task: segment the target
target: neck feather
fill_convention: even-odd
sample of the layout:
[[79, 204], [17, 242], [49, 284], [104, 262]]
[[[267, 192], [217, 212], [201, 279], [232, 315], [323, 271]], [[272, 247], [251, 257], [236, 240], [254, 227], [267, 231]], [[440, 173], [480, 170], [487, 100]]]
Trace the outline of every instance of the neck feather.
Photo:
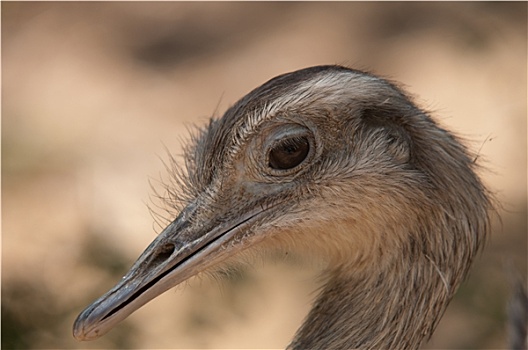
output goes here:
[[288, 349], [349, 349], [353, 348], [370, 349], [389, 349], [394, 348], [417, 349], [422, 342], [430, 337], [454, 292], [450, 286], [457, 285], [456, 276], [447, 276], [441, 272], [438, 266], [425, 254], [413, 261], [395, 261], [389, 269], [373, 274], [358, 276], [348, 276], [340, 270], [334, 271], [315, 302], [313, 307]]

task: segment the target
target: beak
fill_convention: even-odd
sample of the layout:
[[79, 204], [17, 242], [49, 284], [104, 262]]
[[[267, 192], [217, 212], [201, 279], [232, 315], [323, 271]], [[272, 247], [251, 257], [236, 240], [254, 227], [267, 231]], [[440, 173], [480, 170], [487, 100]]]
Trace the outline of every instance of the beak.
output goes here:
[[[173, 222], [149, 245], [129, 271], [116, 286], [89, 306], [77, 317], [73, 327], [73, 335], [78, 340], [93, 340], [105, 334], [122, 320], [148, 302], [169, 289], [232, 255], [235, 251], [244, 249], [248, 244], [243, 243], [242, 237], [247, 230], [263, 212], [263, 208], [238, 216], [236, 220], [214, 219], [206, 221], [199, 219], [205, 216], [202, 208], [194, 202], [187, 206]], [[229, 244], [235, 236], [241, 238], [236, 238], [237, 244]]]

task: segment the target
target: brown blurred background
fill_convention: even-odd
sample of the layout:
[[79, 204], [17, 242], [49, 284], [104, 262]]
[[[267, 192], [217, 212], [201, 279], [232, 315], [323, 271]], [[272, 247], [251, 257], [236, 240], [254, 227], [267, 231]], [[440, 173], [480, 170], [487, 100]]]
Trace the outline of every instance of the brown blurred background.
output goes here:
[[527, 3], [516, 3], [34, 3], [2, 2], [2, 348], [284, 348], [310, 307], [316, 272], [290, 263], [270, 263], [220, 283], [199, 278], [154, 300], [97, 342], [77, 343], [71, 336], [72, 321], [83, 308], [115, 284], [158, 231], [146, 206], [151, 202], [149, 178], [156, 188], [167, 173], [160, 159], [168, 159], [164, 147], [178, 155], [190, 124], [204, 124], [212, 114], [219, 114], [254, 87], [279, 74], [312, 65], [337, 63], [368, 70], [402, 82], [422, 106], [433, 111], [439, 122], [468, 139], [468, 145], [479, 154], [485, 168], [481, 175], [502, 203], [492, 238], [426, 348], [506, 348], [506, 309], [511, 269], [525, 277], [527, 272], [526, 116], [527, 94]]

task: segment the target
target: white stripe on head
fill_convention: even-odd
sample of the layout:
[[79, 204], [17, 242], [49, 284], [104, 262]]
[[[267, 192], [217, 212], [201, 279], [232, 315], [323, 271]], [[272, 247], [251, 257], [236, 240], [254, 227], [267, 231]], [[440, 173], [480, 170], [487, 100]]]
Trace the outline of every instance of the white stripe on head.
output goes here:
[[289, 109], [298, 109], [301, 107], [309, 107], [315, 104], [335, 104], [353, 99], [362, 100], [367, 100], [372, 98], [381, 87], [385, 85], [384, 81], [376, 77], [352, 71], [342, 70], [327, 70], [316, 74], [306, 81], [299, 83], [291, 90], [285, 90], [283, 95], [276, 98], [268, 103], [262, 108], [255, 111], [247, 117], [246, 122], [239, 129], [236, 135], [233, 150], [237, 152], [246, 139], [257, 130], [262, 123], [274, 117], [281, 111], [285, 111]]

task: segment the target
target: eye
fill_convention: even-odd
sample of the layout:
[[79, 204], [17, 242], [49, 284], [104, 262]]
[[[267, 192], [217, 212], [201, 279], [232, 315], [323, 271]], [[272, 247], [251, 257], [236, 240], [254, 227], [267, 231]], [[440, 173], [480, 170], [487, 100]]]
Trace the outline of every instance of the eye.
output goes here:
[[269, 165], [272, 169], [283, 170], [291, 169], [302, 163], [306, 158], [310, 150], [310, 144], [306, 136], [299, 136], [284, 139], [279, 141], [273, 146], [269, 152]]

